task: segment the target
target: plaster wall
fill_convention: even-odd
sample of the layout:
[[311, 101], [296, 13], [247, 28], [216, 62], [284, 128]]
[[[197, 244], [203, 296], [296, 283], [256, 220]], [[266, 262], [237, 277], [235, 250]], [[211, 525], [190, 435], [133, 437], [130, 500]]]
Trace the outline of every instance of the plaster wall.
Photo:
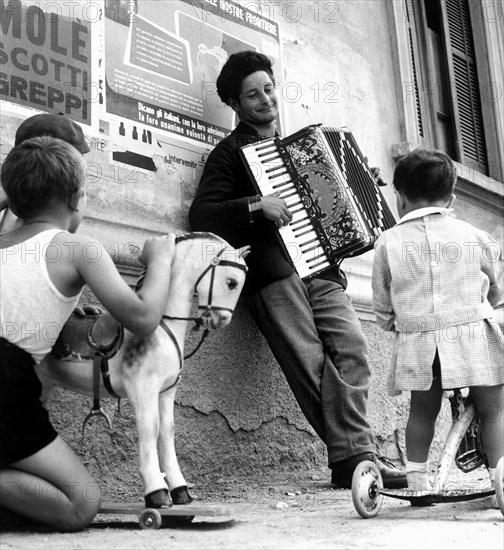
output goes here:
[[[177, 447], [181, 463], [190, 481], [211, 479], [217, 476], [252, 475], [256, 469], [318, 471], [322, 479], [329, 478], [325, 448], [304, 418], [282, 374], [263, 338], [252, 322], [244, 304], [240, 303], [230, 326], [212, 335], [196, 355], [187, 361], [177, 395]], [[332, 3], [319, 2], [319, 14], [310, 9], [307, 2], [297, 2], [297, 12], [285, 11], [279, 21], [281, 30], [284, 72], [279, 95], [283, 98], [285, 113], [285, 135], [314, 122], [349, 127], [373, 166], [380, 166], [385, 179], [390, 182], [393, 164], [388, 145], [399, 139], [399, 112], [396, 106], [391, 44], [387, 28], [387, 13], [382, 2], [357, 1]], [[369, 308], [370, 282], [357, 274], [369, 272], [372, 257], [368, 254], [356, 261], [356, 268], [347, 260], [350, 283], [349, 294], [356, 300], [369, 344], [369, 359], [374, 378], [369, 401], [369, 415], [381, 452], [397, 460], [403, 459], [402, 427], [404, 423], [406, 401], [400, 398], [393, 401], [387, 397], [385, 387], [386, 371], [390, 356], [390, 340], [370, 321]], [[161, 231], [163, 226], [163, 200], [156, 194], [150, 199], [137, 193], [127, 197], [125, 219], [140, 208], [159, 219]], [[116, 200], [102, 182], [95, 192], [102, 200]], [[184, 189], [182, 184], [182, 215], [195, 189]], [[187, 229], [185, 218], [167, 221], [177, 229]], [[113, 460], [110, 456], [100, 455], [96, 468]], [[188, 336], [187, 349], [191, 350], [199, 335]], [[113, 444], [120, 444], [121, 440], [116, 434]], [[330, 11], [331, 4], [337, 7], [337, 12]], [[129, 434], [132, 427], [123, 425]]]
[[[255, 326], [241, 301], [230, 326], [211, 335], [195, 356], [186, 362], [176, 399], [176, 443], [180, 462], [189, 482], [198, 482], [200, 495], [205, 484], [221, 476], [252, 476], [257, 469], [296, 471], [315, 470], [328, 479], [326, 450], [305, 420], [263, 338]], [[285, 106], [285, 135], [312, 123], [349, 126], [371, 166], [379, 166], [385, 181], [391, 182], [394, 164], [391, 144], [403, 141], [402, 107], [398, 104], [394, 44], [386, 1], [354, 0], [335, 2], [289, 2], [277, 2], [276, 18], [281, 30], [284, 74], [279, 92]], [[199, 173], [203, 165], [189, 169], [166, 162], [161, 151], [151, 151], [157, 170], [150, 173], [119, 170], [109, 161], [107, 138], [91, 138], [91, 151], [86, 157], [89, 214], [80, 230], [93, 234], [110, 249], [125, 278], [133, 283], [138, 271], [135, 255], [148, 234], [188, 230], [187, 212], [195, 191], [193, 170]], [[93, 474], [102, 482], [105, 493], [121, 491], [128, 496], [141, 489], [136, 468], [136, 438], [132, 405], [123, 403], [118, 414], [113, 399], [104, 402], [114, 421], [111, 431], [99, 422], [88, 427], [83, 441], [79, 431], [91, 404], [90, 399], [57, 389], [49, 409], [59, 432], [81, 455]], [[373, 376], [368, 413], [381, 452], [399, 461], [404, 459], [403, 431], [407, 412], [407, 396], [391, 399], [386, 394], [386, 373], [390, 358], [390, 338], [376, 327], [370, 309], [372, 252], [343, 264], [350, 281], [348, 291], [361, 318], [369, 346], [369, 361]], [[498, 213], [483, 213], [477, 204], [459, 201], [462, 214], [493, 231], [499, 224]], [[3, 155], [10, 148], [19, 120], [2, 116], [0, 146]], [[200, 333], [190, 333], [186, 347], [189, 351], [197, 344]], [[393, 195], [390, 186], [382, 189], [393, 208]], [[97, 303], [88, 291], [82, 303]]]

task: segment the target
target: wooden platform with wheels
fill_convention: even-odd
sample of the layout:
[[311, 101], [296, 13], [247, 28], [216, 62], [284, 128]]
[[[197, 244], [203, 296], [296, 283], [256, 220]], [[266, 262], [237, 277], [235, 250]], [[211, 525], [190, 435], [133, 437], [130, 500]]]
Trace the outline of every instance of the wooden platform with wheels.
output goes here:
[[164, 527], [179, 525], [183, 523], [189, 523], [193, 520], [195, 516], [210, 517], [226, 517], [226, 519], [231, 519], [232, 513], [232, 508], [226, 505], [210, 503], [193, 503], [186, 505], [175, 505], [165, 508], [146, 508], [144, 503], [140, 502], [136, 503], [125, 503], [107, 502], [102, 504], [98, 513], [109, 515], [134, 515], [138, 517], [138, 522], [141, 529], [157, 529]]

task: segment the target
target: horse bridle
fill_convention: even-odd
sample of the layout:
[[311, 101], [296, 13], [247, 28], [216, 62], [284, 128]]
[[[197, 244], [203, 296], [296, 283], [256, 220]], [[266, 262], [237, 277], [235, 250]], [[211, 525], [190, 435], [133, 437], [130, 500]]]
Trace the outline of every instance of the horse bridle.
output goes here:
[[225, 250], [223, 247], [211, 261], [209, 265], [200, 275], [196, 281], [194, 287], [194, 294], [198, 295], [198, 286], [210, 271], [210, 276], [208, 298], [208, 303], [205, 305], [198, 304], [198, 309], [205, 311], [198, 317], [180, 317], [165, 315], [161, 316], [164, 319], [194, 321], [196, 325], [194, 330], [198, 330], [202, 326], [207, 330], [210, 319], [210, 315], [212, 311], [229, 311], [232, 315], [235, 309], [213, 305], [213, 292], [216, 270], [220, 266], [227, 266], [234, 267], [247, 273], [247, 266], [244, 264], [221, 258]]
[[[208, 300], [208, 304], [204, 305], [198, 305], [198, 309], [202, 309], [205, 311], [198, 317], [180, 317], [167, 315], [163, 315], [162, 319], [190, 321], [194, 321], [196, 325], [193, 330], [199, 330], [200, 326], [208, 327], [211, 311], [227, 311], [233, 314], [234, 309], [212, 305], [213, 294], [213, 290], [216, 268], [219, 266], [231, 266], [246, 272], [248, 269], [246, 264], [229, 260], [221, 259], [226, 248], [222, 248], [211, 261], [209, 265], [200, 275], [196, 281], [194, 287], [194, 294], [198, 295], [198, 286], [210, 270], [210, 278]], [[207, 235], [204, 233], [195, 234], [190, 232], [189, 234], [177, 236], [175, 240], [176, 244], [184, 240], [188, 240]], [[136, 284], [135, 289], [137, 292], [141, 287], [147, 270], [144, 268]]]
[[[202, 272], [196, 281], [194, 287], [194, 294], [198, 295], [198, 286], [210, 271], [210, 277], [208, 299], [208, 303], [205, 305], [198, 304], [198, 310], [204, 310], [200, 316], [196, 317], [180, 317], [167, 315], [163, 315], [161, 320], [160, 325], [170, 337], [176, 347], [181, 368], [184, 360], [193, 356], [201, 346], [209, 333], [209, 325], [212, 311], [227, 311], [233, 314], [234, 309], [213, 305], [213, 290], [216, 270], [218, 266], [229, 266], [234, 267], [246, 272], [248, 268], [244, 263], [241, 263], [221, 258], [225, 250], [223, 247], [210, 262], [209, 266]], [[203, 327], [205, 328], [199, 343], [191, 353], [183, 357], [178, 343], [172, 331], [164, 321], [164, 319], [175, 320], [192, 321], [196, 324], [192, 329], [196, 331]], [[189, 234], [180, 236], [176, 238], [176, 243], [197, 237], [193, 234]], [[177, 384], [178, 378], [172, 386]], [[167, 388], [164, 392], [171, 388]]]

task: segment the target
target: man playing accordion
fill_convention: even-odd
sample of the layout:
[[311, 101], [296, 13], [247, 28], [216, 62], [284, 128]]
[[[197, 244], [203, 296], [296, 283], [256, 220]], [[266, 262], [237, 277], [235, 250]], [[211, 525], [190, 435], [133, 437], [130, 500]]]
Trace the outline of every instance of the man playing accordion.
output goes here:
[[251, 245], [252, 249], [247, 259], [249, 270], [244, 291], [246, 302], [254, 319], [267, 341], [308, 421], [327, 446], [329, 467], [332, 471], [331, 482], [339, 487], [350, 488], [354, 469], [362, 460], [374, 460], [380, 469], [385, 487], [394, 488], [406, 487], [406, 476], [388, 461], [377, 456], [375, 440], [366, 416], [370, 372], [367, 360], [367, 344], [358, 318], [345, 291], [347, 282], [338, 264], [307, 280], [302, 280], [297, 273], [290, 258], [278, 239], [278, 229], [293, 219], [285, 201], [276, 193], [265, 196], [258, 195], [239, 154], [241, 147], [276, 135], [275, 122], [278, 112], [272, 63], [265, 55], [250, 50], [230, 55], [217, 80], [217, 89], [220, 99], [235, 111], [240, 121], [232, 133], [218, 144], [208, 157], [199, 187], [189, 213], [189, 220], [193, 230], [215, 232], [236, 247]]

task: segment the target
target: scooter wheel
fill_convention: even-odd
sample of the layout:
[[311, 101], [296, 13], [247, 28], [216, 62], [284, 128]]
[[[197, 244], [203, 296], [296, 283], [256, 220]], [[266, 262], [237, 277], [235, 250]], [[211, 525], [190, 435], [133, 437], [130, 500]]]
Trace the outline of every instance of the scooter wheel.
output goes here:
[[370, 461], [364, 461], [359, 463], [354, 472], [352, 480], [352, 496], [354, 507], [361, 517], [366, 519], [376, 516], [381, 508], [383, 500], [383, 495], [379, 492], [383, 487], [383, 481], [379, 470], [375, 463]]

